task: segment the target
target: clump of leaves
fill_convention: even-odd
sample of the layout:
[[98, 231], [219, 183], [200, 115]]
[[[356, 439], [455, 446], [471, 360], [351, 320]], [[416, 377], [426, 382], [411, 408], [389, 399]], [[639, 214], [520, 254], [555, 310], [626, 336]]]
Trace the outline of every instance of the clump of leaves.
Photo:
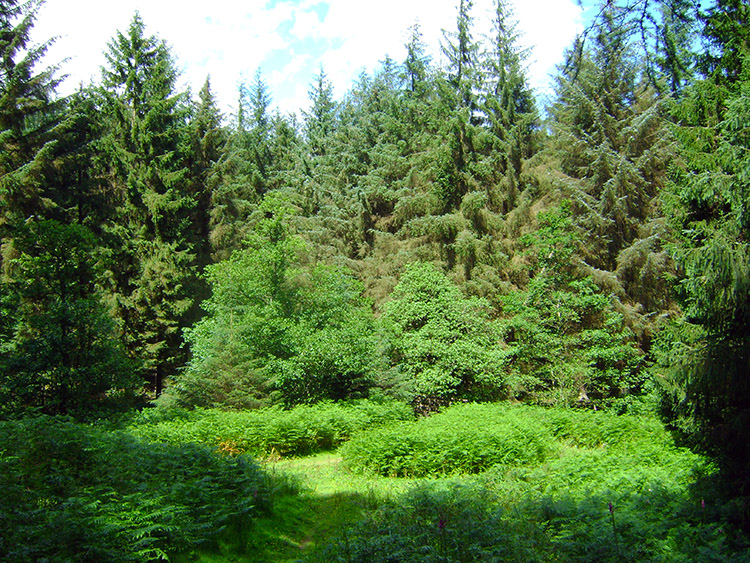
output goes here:
[[207, 277], [213, 294], [202, 304], [208, 314], [185, 333], [194, 354], [185, 373], [174, 380], [162, 401], [175, 406], [220, 406], [255, 408], [280, 401], [290, 405], [328, 399], [338, 400], [366, 396], [378, 357], [373, 315], [369, 304], [362, 296], [363, 286], [343, 269], [321, 265], [310, 267], [302, 264], [303, 241], [287, 226], [291, 206], [280, 197], [267, 197], [260, 207], [261, 217], [246, 239], [246, 248], [234, 252], [229, 259], [207, 267]]

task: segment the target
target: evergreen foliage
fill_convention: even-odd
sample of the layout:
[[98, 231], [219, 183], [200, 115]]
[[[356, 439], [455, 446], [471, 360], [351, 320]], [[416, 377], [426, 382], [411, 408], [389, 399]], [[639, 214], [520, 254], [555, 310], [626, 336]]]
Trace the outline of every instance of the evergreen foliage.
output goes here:
[[18, 306], [12, 336], [3, 345], [0, 393], [5, 414], [28, 407], [35, 407], [48, 414], [72, 414], [80, 416], [103, 410], [117, 402], [126, 407], [138, 383], [134, 375], [135, 364], [128, 360], [114, 332], [113, 323], [106, 313], [96, 289], [95, 239], [85, 227], [48, 220], [34, 223], [16, 234], [15, 246], [19, 255], [9, 266], [16, 281], [9, 288], [15, 292]]
[[0, 6], [0, 203], [2, 207], [0, 222], [3, 251], [3, 263], [13, 255], [12, 239], [15, 229], [30, 217], [37, 215], [44, 217], [48, 198], [55, 193], [44, 181], [44, 174], [49, 168], [55, 142], [55, 128], [60, 122], [61, 101], [55, 99], [55, 90], [61, 79], [56, 76], [58, 68], [53, 66], [38, 70], [51, 41], [38, 45], [31, 43], [30, 33], [41, 2], [36, 0], [28, 2], [6, 0]]
[[157, 394], [161, 391], [164, 378], [184, 362], [186, 356], [181, 348], [181, 330], [189, 324], [195, 296], [191, 294], [197, 272], [195, 244], [188, 234], [192, 231], [196, 201], [191, 192], [190, 169], [184, 155], [183, 141], [186, 137], [187, 106], [183, 95], [174, 91], [176, 72], [172, 58], [164, 42], [145, 34], [145, 24], [137, 13], [125, 33], [118, 32], [106, 51], [107, 65], [103, 70], [103, 109], [107, 129], [103, 140], [109, 160], [105, 173], [109, 184], [107, 188], [115, 197], [114, 209], [107, 226], [111, 285], [109, 290], [112, 307], [120, 324], [130, 356], [144, 360], [145, 375]]
[[397, 379], [419, 408], [431, 408], [433, 403], [444, 404], [457, 399], [470, 398], [494, 399], [504, 396], [503, 356], [497, 347], [497, 332], [488, 316], [488, 304], [479, 298], [467, 297], [443, 274], [430, 264], [416, 263], [406, 269], [392, 295], [393, 299], [385, 305], [384, 321], [392, 332], [392, 360], [397, 373]]
[[637, 396], [643, 392], [645, 378], [641, 371], [642, 358], [629, 330], [623, 325], [623, 316], [614, 309], [612, 298], [601, 291], [589, 277], [583, 277], [574, 259], [579, 241], [573, 228], [568, 205], [540, 215], [538, 230], [524, 238], [531, 258], [529, 283], [524, 290], [513, 292], [503, 297], [503, 312], [506, 318], [502, 324], [509, 362], [513, 392], [518, 398], [556, 405], [610, 405], [617, 402], [624, 408], [623, 400], [630, 395]]
[[648, 224], [658, 217], [656, 197], [665, 183], [667, 164], [672, 151], [660, 102], [645, 79], [643, 64], [633, 46], [633, 29], [616, 27], [616, 11], [607, 11], [593, 41], [558, 79], [558, 100], [552, 108], [555, 143], [561, 156], [561, 170], [572, 179], [567, 186], [574, 202], [577, 221], [588, 236], [585, 244], [588, 262], [598, 269], [615, 270], [618, 254], [647, 233]]
[[670, 192], [674, 224], [681, 236], [673, 251], [678, 262], [685, 270], [679, 287], [685, 310], [684, 327], [670, 332], [675, 341], [663, 347], [662, 364], [667, 368], [667, 381], [673, 394], [670, 409], [674, 415], [687, 417], [693, 439], [717, 456], [736, 496], [744, 500], [744, 518], [747, 525], [748, 476], [750, 461], [747, 452], [750, 388], [747, 375], [750, 364], [750, 335], [748, 328], [750, 285], [750, 225], [748, 177], [748, 125], [750, 118], [750, 74], [747, 26], [749, 11], [743, 3], [720, 2], [707, 13], [704, 33], [713, 46], [704, 60], [707, 77], [690, 88], [675, 110], [684, 166], [674, 174]]

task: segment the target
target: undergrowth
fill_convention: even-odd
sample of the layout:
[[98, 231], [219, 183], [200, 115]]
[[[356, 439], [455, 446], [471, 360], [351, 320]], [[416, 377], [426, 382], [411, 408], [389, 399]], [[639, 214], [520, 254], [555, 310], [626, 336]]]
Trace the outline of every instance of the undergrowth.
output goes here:
[[[428, 419], [400, 426], [398, 432], [360, 434], [341, 449], [351, 466], [369, 472], [404, 474], [394, 466], [433, 476], [465, 471], [479, 472], [479, 466], [463, 464], [464, 454], [456, 445], [462, 440], [451, 437], [451, 429], [468, 441], [472, 423], [481, 446], [466, 444], [466, 452], [476, 446], [479, 457], [488, 461], [482, 474], [425, 479], [406, 494], [370, 512], [362, 522], [341, 531], [336, 539], [308, 559], [312, 561], [380, 562], [393, 561], [445, 562], [492, 561], [542, 562], [701, 561], [750, 561], [748, 542], [729, 522], [732, 511], [712, 484], [716, 469], [704, 458], [676, 445], [658, 421], [648, 417], [617, 416], [606, 413], [491, 405], [463, 405]], [[531, 454], [524, 456], [506, 455], [532, 443]], [[495, 464], [489, 448], [500, 446], [502, 462]], [[370, 456], [364, 444], [373, 444]], [[436, 453], [446, 447], [444, 458]], [[412, 452], [401, 449], [408, 443]]]
[[81, 424], [59, 417], [40, 417], [0, 423], [0, 561], [146, 561], [166, 558], [175, 553], [216, 548], [222, 536], [241, 534], [251, 519], [269, 510], [275, 493], [274, 485], [248, 456], [221, 456], [214, 449], [192, 443], [155, 446], [123, 432], [113, 432]]
[[411, 408], [403, 403], [360, 400], [340, 403], [323, 402], [312, 405], [304, 405], [288, 410], [277, 407], [246, 411], [225, 411], [217, 409], [153, 409], [141, 411], [127, 426], [129, 432], [150, 441], [177, 444], [196, 442], [211, 446], [232, 454], [249, 453], [257, 456], [270, 457], [300, 456], [334, 449], [358, 431], [381, 426], [395, 422], [413, 419]]
[[407, 476], [418, 477], [481, 472], [499, 464], [513, 466], [543, 462], [564, 446], [628, 448], [636, 442], [652, 443], [664, 445], [670, 443], [670, 437], [656, 419], [631, 416], [618, 416], [610, 413], [494, 404], [465, 404], [452, 407], [431, 417], [358, 434], [340, 450], [351, 470], [390, 476]]

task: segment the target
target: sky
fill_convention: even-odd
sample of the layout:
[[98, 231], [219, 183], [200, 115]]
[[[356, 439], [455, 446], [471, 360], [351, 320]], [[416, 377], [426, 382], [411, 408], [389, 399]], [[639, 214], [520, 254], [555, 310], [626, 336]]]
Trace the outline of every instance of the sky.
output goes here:
[[[297, 113], [309, 107], [308, 92], [321, 67], [333, 84], [335, 98], [340, 99], [363, 71], [371, 74], [388, 55], [398, 63], [405, 59], [405, 44], [409, 38], [409, 28], [418, 21], [432, 64], [440, 64], [441, 29], [455, 30], [458, 0], [181, 0], [47, 0], [38, 15], [31, 38], [37, 42], [57, 37], [45, 64], [55, 64], [62, 61], [61, 72], [69, 76], [60, 89], [61, 94], [71, 93], [81, 84], [99, 81], [107, 44], [118, 31], [125, 32], [136, 11], [140, 13], [149, 35], [154, 35], [167, 42], [181, 72], [180, 85], [197, 94], [208, 76], [220, 107], [227, 116], [235, 110], [240, 83], [251, 84], [259, 69], [272, 97], [272, 106], [284, 113]], [[509, 0], [518, 23], [521, 45], [533, 48], [527, 61], [529, 82], [543, 100], [550, 92], [550, 77], [563, 59], [564, 51], [583, 28], [583, 13], [573, 0]], [[490, 30], [492, 0], [475, 0], [472, 12], [475, 38]]]

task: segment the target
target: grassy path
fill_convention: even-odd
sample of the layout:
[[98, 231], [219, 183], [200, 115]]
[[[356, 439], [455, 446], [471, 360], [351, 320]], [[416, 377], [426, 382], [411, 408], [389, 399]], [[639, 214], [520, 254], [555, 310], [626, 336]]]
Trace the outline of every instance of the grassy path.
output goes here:
[[[359, 520], [367, 510], [375, 508], [385, 500], [401, 493], [410, 484], [408, 480], [377, 477], [365, 477], [349, 473], [342, 465], [342, 459], [335, 454], [326, 453], [304, 458], [269, 463], [265, 466], [270, 472], [298, 480], [302, 489], [300, 496], [280, 495], [274, 502], [273, 511], [270, 516], [256, 520], [249, 534], [251, 541], [244, 556], [238, 557], [235, 561], [269, 562], [292, 562], [319, 547], [337, 535], [346, 526]], [[221, 562], [233, 559], [222, 558]]]

